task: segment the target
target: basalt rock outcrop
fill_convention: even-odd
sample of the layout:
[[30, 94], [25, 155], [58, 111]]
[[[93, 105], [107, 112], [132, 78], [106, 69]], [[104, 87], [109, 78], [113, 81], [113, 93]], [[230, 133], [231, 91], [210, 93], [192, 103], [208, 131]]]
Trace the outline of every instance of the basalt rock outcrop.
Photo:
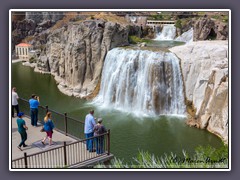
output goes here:
[[206, 40], [210, 39], [219, 40], [227, 40], [228, 38], [228, 25], [225, 23], [215, 20], [208, 18], [199, 18], [194, 24], [194, 41], [199, 40]]
[[228, 41], [200, 41], [198, 42], [193, 42], [183, 46], [179, 46], [171, 48], [170, 51], [174, 52], [181, 60], [180, 61], [182, 72], [185, 89], [186, 102], [190, 107], [189, 111], [192, 115], [191, 119], [188, 123], [197, 127], [204, 129], [206, 129], [222, 138], [224, 142], [228, 142]]
[[194, 18], [190, 19], [185, 19], [177, 20], [175, 25], [176, 27], [176, 32], [177, 36], [179, 36], [183, 33], [189, 30], [189, 29], [193, 28], [194, 31], [193, 38], [194, 41], [205, 40], [227, 40], [228, 38], [228, 24], [221, 21], [220, 20], [212, 19], [208, 17], [203, 17], [198, 19]]
[[59, 83], [58, 88], [67, 95], [73, 95], [77, 97], [86, 97], [92, 94], [100, 79], [104, 60], [106, 55], [109, 50], [115, 47], [128, 45], [128, 36], [129, 28], [126, 26], [122, 26], [116, 23], [99, 20], [89, 20], [79, 23], [70, 23], [66, 26], [55, 30], [48, 35], [47, 42], [38, 59], [35, 71], [48, 72], [54, 75], [57, 82]]
[[15, 46], [27, 37], [29, 37], [33, 40], [33, 36], [36, 37], [41, 33], [47, 30], [55, 24], [56, 22], [64, 17], [64, 13], [62, 12], [27, 12], [25, 13], [20, 13], [22, 14], [17, 13], [13, 13], [12, 16], [12, 50], [14, 50]]

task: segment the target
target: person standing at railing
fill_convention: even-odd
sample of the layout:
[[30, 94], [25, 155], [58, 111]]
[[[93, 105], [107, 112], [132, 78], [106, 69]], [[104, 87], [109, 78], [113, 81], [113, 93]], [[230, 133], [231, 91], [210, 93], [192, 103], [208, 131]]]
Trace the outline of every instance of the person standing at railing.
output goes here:
[[40, 97], [35, 95], [35, 94], [32, 94], [32, 96], [30, 100], [29, 99], [30, 109], [31, 121], [31, 125], [37, 127], [38, 115], [38, 107], [40, 102], [39, 98]]
[[14, 108], [17, 112], [17, 116], [19, 114], [19, 110], [18, 101], [19, 97], [16, 91], [16, 87], [13, 87], [12, 90], [12, 117], [14, 117]]
[[26, 131], [28, 128], [26, 125], [25, 120], [22, 119], [22, 118], [24, 114], [25, 113], [21, 112], [19, 113], [18, 114], [18, 119], [16, 120], [18, 127], [18, 132], [20, 133], [21, 137], [21, 141], [19, 145], [18, 144], [18, 148], [22, 151], [21, 147], [23, 146], [24, 147], [28, 146], [25, 144], [25, 142], [27, 139], [27, 135]]
[[102, 126], [102, 118], [98, 118], [97, 122], [99, 122], [94, 126], [93, 131], [94, 129], [94, 136], [98, 136], [99, 137], [97, 137], [95, 138], [96, 148], [96, 152], [97, 154], [101, 154], [104, 153], [104, 134], [103, 136], [99, 136], [100, 135], [101, 135], [107, 132], [106, 128], [105, 128], [103, 124]]
[[[85, 138], [89, 138], [93, 137], [94, 133], [93, 132], [94, 125], [96, 124], [95, 119], [93, 115], [94, 115], [94, 110], [90, 110], [89, 114], [87, 116], [86, 114], [84, 129]], [[94, 151], [93, 146], [93, 139], [89, 139], [86, 142], [86, 146], [88, 151], [89, 149], [89, 152], [93, 152]]]
[[44, 126], [44, 130], [46, 133], [46, 135], [41, 142], [45, 145], [45, 141], [48, 137], [49, 142], [49, 146], [52, 145], [52, 137], [54, 126], [54, 125], [51, 119], [51, 112], [48, 112], [44, 118], [44, 123], [43, 128]]

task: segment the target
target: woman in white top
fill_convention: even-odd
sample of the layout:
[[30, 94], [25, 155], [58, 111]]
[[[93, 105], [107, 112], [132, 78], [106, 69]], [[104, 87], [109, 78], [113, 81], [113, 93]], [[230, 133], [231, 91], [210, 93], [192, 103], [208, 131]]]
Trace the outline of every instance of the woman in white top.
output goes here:
[[16, 91], [16, 87], [13, 87], [12, 90], [12, 117], [14, 117], [14, 108], [17, 112], [18, 115], [19, 112], [18, 99], [19, 99], [18, 95]]

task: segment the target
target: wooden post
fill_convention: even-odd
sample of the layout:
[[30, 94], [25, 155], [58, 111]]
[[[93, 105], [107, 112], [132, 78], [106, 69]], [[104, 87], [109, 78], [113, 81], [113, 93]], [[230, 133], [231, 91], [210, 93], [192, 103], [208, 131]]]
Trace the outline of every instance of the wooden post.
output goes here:
[[65, 134], [67, 137], [67, 113], [65, 111], [64, 115], [65, 125]]
[[27, 154], [28, 153], [24, 152], [24, 162], [25, 168], [28, 168], [27, 159]]
[[63, 146], [64, 150], [64, 164], [66, 168], [67, 165], [67, 159], [66, 146], [66, 142], [64, 140], [64, 148]]
[[108, 144], [107, 142], [108, 146], [108, 148], [107, 146], [108, 150], [108, 155], [110, 155], [110, 128], [107, 133], [107, 140]]

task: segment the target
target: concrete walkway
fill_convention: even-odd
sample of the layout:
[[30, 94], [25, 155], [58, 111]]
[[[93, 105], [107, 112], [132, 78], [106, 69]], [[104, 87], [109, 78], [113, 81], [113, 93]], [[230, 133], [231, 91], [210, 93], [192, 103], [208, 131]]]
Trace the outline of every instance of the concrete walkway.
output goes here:
[[41, 141], [46, 134], [45, 132], [40, 132], [40, 130], [42, 126], [35, 127], [31, 126], [30, 119], [26, 117], [23, 117], [28, 127], [27, 133], [28, 137], [26, 144], [29, 146], [21, 149], [24, 151], [19, 150], [17, 147], [19, 144], [21, 140], [20, 133], [19, 135], [16, 120], [18, 118], [12, 118], [12, 125], [11, 123], [12, 131], [11, 133], [12, 137], [11, 136], [12, 145], [11, 149], [12, 155], [12, 160], [23, 157], [25, 152], [29, 155], [35, 153], [40, 152], [63, 145], [64, 140], [68, 144], [76, 141], [78, 140], [74, 139], [54, 130], [53, 137], [53, 145], [51, 146], [48, 145], [47, 140], [45, 146], [41, 144]]

